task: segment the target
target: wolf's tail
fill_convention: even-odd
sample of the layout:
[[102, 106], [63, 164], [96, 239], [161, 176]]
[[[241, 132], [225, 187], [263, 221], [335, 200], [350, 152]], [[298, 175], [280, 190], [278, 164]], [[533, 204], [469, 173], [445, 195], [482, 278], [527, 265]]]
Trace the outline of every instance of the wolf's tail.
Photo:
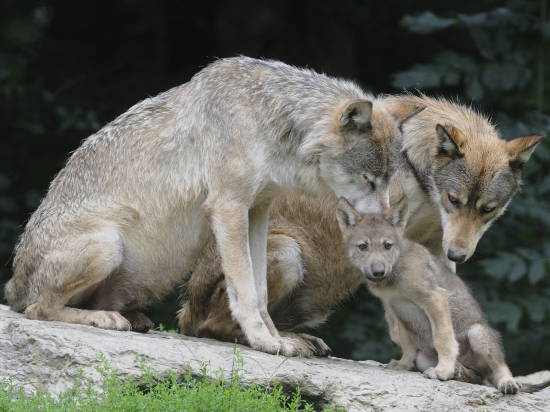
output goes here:
[[546, 381], [539, 384], [522, 384], [521, 392], [526, 393], [532, 393], [537, 392], [543, 389], [550, 387], [550, 380]]

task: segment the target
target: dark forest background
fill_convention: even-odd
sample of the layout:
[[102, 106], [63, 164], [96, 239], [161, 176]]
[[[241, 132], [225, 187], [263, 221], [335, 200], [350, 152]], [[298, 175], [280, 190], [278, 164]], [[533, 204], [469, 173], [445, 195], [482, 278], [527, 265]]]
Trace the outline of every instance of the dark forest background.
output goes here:
[[[417, 89], [431, 95], [441, 95], [474, 106], [491, 116], [505, 139], [550, 131], [550, 23], [545, 0], [529, 1], [455, 0], [375, 1], [341, 0], [332, 2], [309, 0], [212, 0], [208, 1], [142, 0], [98, 1], [48, 0], [1, 0], [0, 5], [0, 262], [0, 281], [3, 285], [11, 275], [11, 253], [28, 217], [38, 205], [54, 175], [63, 167], [69, 155], [85, 138], [137, 102], [189, 80], [191, 76], [217, 57], [244, 55], [277, 59], [298, 66], [306, 66], [330, 75], [354, 79], [372, 93], [390, 93]], [[550, 137], [534, 153], [527, 167], [523, 192], [517, 195], [507, 211], [484, 236], [473, 259], [457, 268], [471, 287], [493, 325], [501, 332], [509, 363], [515, 375], [550, 368], [550, 206]], [[390, 344], [379, 303], [361, 289], [316, 333], [327, 341], [337, 356], [386, 362], [400, 353]], [[156, 322], [173, 328], [178, 290], [147, 312]]]

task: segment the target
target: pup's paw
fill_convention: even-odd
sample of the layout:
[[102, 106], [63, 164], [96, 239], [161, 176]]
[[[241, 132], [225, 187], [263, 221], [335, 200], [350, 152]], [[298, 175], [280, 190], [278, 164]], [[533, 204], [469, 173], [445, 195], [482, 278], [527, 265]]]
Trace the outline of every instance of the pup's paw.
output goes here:
[[109, 329], [121, 331], [131, 331], [131, 325], [129, 321], [119, 313], [114, 311], [94, 311], [86, 316], [84, 323], [93, 326], [104, 329]]
[[416, 368], [413, 362], [403, 362], [400, 360], [398, 360], [393, 359], [385, 366], [389, 369], [396, 370], [414, 371], [417, 369]]
[[424, 371], [423, 376], [429, 379], [437, 379], [443, 381], [449, 380], [449, 379], [453, 378], [455, 372], [454, 367], [449, 370], [448, 370], [441, 368], [436, 367], [432, 367]]
[[498, 385], [497, 386], [499, 391], [505, 394], [514, 394], [519, 392], [522, 386], [521, 383], [512, 378], [503, 378], [498, 381]]

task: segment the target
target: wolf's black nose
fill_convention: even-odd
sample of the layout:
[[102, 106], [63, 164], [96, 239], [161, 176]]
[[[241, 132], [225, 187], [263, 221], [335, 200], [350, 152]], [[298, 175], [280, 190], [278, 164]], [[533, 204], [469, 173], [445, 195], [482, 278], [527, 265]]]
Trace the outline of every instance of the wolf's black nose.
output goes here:
[[448, 259], [452, 261], [457, 263], [461, 263], [465, 261], [467, 255], [458, 253], [450, 249], [449, 248], [447, 255]]
[[385, 269], [383, 268], [373, 268], [372, 273], [373, 276], [377, 278], [382, 277], [383, 277], [385, 273]]

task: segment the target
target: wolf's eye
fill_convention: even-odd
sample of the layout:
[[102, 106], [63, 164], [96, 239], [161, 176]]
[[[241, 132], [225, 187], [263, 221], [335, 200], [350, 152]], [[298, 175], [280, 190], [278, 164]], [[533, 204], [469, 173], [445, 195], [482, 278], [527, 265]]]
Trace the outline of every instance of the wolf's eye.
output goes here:
[[449, 200], [453, 206], [458, 207], [460, 206], [458, 199], [450, 194], [449, 193], [448, 198]]
[[482, 213], [486, 214], [490, 213], [496, 209], [496, 207], [492, 207], [486, 206], [482, 208]]
[[367, 246], [367, 245], [363, 243], [361, 244], [360, 244], [357, 246], [359, 250], [364, 251], [366, 251], [368, 247]]
[[384, 243], [384, 248], [387, 250], [391, 250], [391, 249], [393, 245], [391, 243], [387, 242]]
[[364, 179], [367, 180], [367, 181], [370, 185], [371, 190], [374, 191], [376, 189], [376, 185], [375, 184], [369, 177], [366, 173], [364, 174], [363, 175]]

